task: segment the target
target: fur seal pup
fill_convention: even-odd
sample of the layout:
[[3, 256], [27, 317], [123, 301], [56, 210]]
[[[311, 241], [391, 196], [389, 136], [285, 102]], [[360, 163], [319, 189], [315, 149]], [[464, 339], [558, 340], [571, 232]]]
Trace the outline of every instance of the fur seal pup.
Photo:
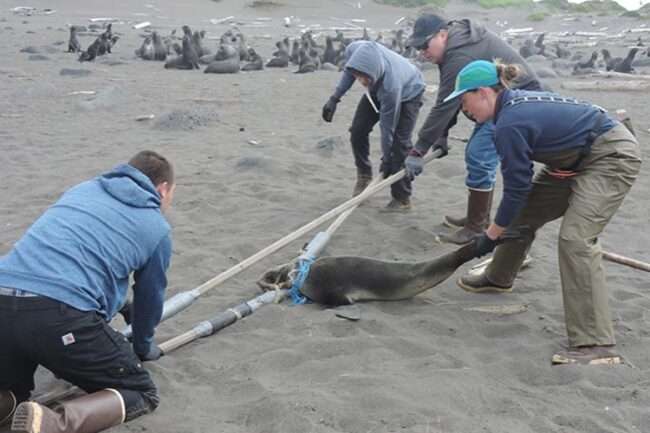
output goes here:
[[201, 36], [203, 32], [193, 32], [192, 37], [192, 41], [196, 52], [199, 57], [200, 57], [212, 54], [211, 53], [208, 49], [203, 47], [202, 43], [203, 37]]
[[571, 52], [567, 49], [563, 48], [559, 43], [556, 43], [555, 48], [557, 57], [561, 59], [567, 59], [571, 57]]
[[[415, 263], [390, 262], [364, 257], [324, 257], [317, 260], [312, 264], [308, 275], [300, 291], [306, 297], [319, 304], [332, 306], [345, 305], [366, 301], [395, 301], [407, 299], [436, 286], [448, 278], [463, 264], [475, 257], [475, 241], [454, 251], [432, 260]], [[289, 274], [293, 269], [293, 264], [286, 264], [265, 272], [257, 283], [264, 290], [272, 290], [278, 288], [288, 288], [292, 285]]]
[[167, 48], [163, 45], [162, 39], [158, 33], [154, 31], [152, 35], [152, 40], [154, 56], [154, 60], [159, 61], [165, 61], [167, 56]]
[[606, 49], [602, 49], [601, 52], [603, 56], [603, 59], [605, 63], [606, 69], [608, 71], [614, 70], [618, 65], [620, 63], [624, 60], [620, 57], [612, 57], [610, 51]]
[[243, 66], [241, 68], [242, 71], [256, 71], [264, 69], [264, 63], [262, 57], [252, 48], [248, 48], [249, 57], [249, 61]]
[[135, 55], [140, 58], [144, 60], [153, 60], [154, 56], [154, 49], [152, 35], [147, 35], [143, 41], [141, 46], [135, 50]]
[[284, 49], [281, 42], [276, 43], [276, 47], [278, 47], [277, 51], [273, 53], [274, 57], [267, 62], [266, 67], [288, 67], [289, 63], [289, 55]]
[[336, 61], [336, 56], [337, 54], [335, 49], [334, 48], [332, 37], [328, 36], [326, 38], [326, 46], [323, 54], [322, 61], [324, 63], [330, 63], [334, 64]]
[[579, 62], [574, 66], [573, 73], [575, 75], [587, 73], [594, 70], [596, 61], [598, 56], [598, 52], [594, 51], [591, 56], [587, 61], [583, 62]]
[[634, 70], [632, 66], [632, 63], [637, 52], [641, 49], [635, 46], [634, 48], [630, 49], [626, 57], [619, 63], [613, 68], [614, 72], [625, 73], [632, 73]]
[[214, 57], [214, 61], [210, 63], [204, 71], [204, 73], [219, 73], [217, 74], [236, 73], [240, 71], [240, 58], [238, 50], [234, 46], [227, 44], [222, 44]]
[[68, 52], [76, 53], [81, 51], [81, 47], [78, 39], [77, 34], [78, 31], [77, 26], [72, 25], [70, 28], [70, 35], [68, 45]]
[[293, 41], [291, 50], [290, 59], [291, 63], [295, 65], [299, 65], [300, 59], [300, 45], [297, 39]]
[[169, 60], [164, 65], [165, 69], [174, 69], [187, 70], [200, 69], [198, 62], [198, 57], [192, 43], [191, 38], [186, 35], [183, 38], [182, 54]]
[[299, 69], [294, 73], [305, 73], [314, 72], [317, 70], [317, 66], [313, 61], [312, 57], [308, 55], [306, 51], [302, 49], [299, 55], [300, 60], [299, 63]]
[[192, 34], [191, 29], [186, 24], [183, 28], [184, 35], [182, 45], [182, 56], [185, 62], [189, 64], [194, 69], [200, 69], [199, 64], [199, 57], [194, 45], [192, 38]]

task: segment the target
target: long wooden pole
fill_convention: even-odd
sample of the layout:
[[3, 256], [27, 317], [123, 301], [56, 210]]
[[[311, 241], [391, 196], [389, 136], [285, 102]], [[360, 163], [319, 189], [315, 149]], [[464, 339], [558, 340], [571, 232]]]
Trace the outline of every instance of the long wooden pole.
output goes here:
[[603, 258], [609, 261], [628, 266], [643, 271], [650, 272], [650, 263], [643, 262], [641, 261], [624, 256], [614, 253], [603, 251], [602, 254]]
[[[212, 335], [217, 332], [252, 314], [258, 309], [267, 304], [281, 301], [288, 296], [288, 290], [282, 289], [275, 292], [267, 292], [227, 310], [208, 320], [201, 322], [188, 331], [183, 333], [164, 342], [159, 345], [160, 350], [166, 355], [191, 342]], [[80, 391], [78, 387], [72, 386], [67, 388], [50, 391], [35, 397], [35, 401], [47, 405], [70, 396]], [[326, 232], [325, 245], [334, 233], [359, 205], [359, 203], [344, 212], [329, 226]], [[368, 189], [380, 182], [378, 177], [365, 189]], [[319, 253], [325, 248], [324, 244], [316, 248]]]
[[[364, 201], [384, 188], [402, 179], [407, 174], [403, 168], [398, 172], [378, 182], [371, 185], [361, 193], [292, 232], [237, 264], [190, 291], [181, 292], [166, 300], [163, 308], [162, 321], [167, 320], [192, 305], [199, 297], [268, 256], [276, 252], [285, 246], [329, 220], [350, 209], [354, 208]], [[442, 155], [442, 151], [438, 149], [425, 156], [424, 163], [426, 164]], [[132, 335], [132, 330], [130, 325], [121, 332], [128, 337]]]

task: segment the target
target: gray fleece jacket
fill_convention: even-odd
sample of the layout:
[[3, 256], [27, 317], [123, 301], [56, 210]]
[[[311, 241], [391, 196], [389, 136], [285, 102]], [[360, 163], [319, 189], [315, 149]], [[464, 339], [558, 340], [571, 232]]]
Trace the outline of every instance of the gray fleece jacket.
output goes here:
[[466, 19], [449, 22], [448, 39], [443, 61], [439, 65], [439, 87], [436, 103], [429, 114], [418, 134], [418, 138], [415, 146], [418, 151], [424, 154], [442, 137], [447, 137], [448, 131], [456, 122], [456, 117], [461, 107], [461, 98], [456, 98], [447, 102], [442, 101], [453, 92], [456, 78], [462, 68], [473, 61], [478, 60], [492, 61], [498, 59], [507, 64], [516, 64], [522, 66], [525, 73], [513, 87], [528, 90], [541, 90], [541, 85], [535, 73], [520, 55], [507, 43], [480, 24]]
[[340, 99], [352, 85], [355, 80], [350, 70], [355, 70], [369, 76], [372, 81], [370, 92], [377, 100], [379, 107], [382, 150], [384, 155], [390, 155], [392, 146], [394, 133], [400, 117], [402, 103], [411, 100], [419, 95], [424, 91], [425, 85], [421, 72], [405, 58], [380, 44], [372, 41], [355, 41], [346, 48], [346, 56], [347, 60], [342, 77], [334, 93], [335, 98]]

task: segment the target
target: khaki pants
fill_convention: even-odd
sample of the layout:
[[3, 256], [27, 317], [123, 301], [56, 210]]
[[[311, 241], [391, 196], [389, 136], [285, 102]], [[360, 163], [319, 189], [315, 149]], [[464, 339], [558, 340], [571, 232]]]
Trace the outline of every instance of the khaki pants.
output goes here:
[[494, 259], [486, 271], [486, 276], [493, 284], [510, 286], [534, 239], [534, 232], [548, 222], [563, 217], [559, 235], [558, 251], [566, 324], [570, 346], [603, 345], [614, 344], [615, 340], [608, 302], [608, 295], [602, 263], [602, 252], [598, 237], [621, 204], [639, 172], [641, 162], [638, 144], [633, 135], [622, 125], [618, 125], [596, 139], [578, 175], [566, 180], [561, 180], [551, 176], [547, 169], [540, 171], [533, 181], [533, 186], [525, 206], [512, 224], [513, 228], [524, 224], [532, 228], [532, 234], [523, 241], [503, 244], [495, 250]]

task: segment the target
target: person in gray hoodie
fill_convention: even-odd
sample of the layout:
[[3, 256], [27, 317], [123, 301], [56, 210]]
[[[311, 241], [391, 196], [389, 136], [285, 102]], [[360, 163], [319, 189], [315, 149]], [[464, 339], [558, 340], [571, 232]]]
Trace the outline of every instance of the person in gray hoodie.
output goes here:
[[[352, 195], [356, 195], [363, 191], [372, 180], [372, 165], [369, 159], [369, 135], [376, 123], [380, 123], [382, 154], [380, 170], [385, 178], [401, 169], [408, 153], [412, 146], [411, 137], [422, 102], [422, 96], [425, 86], [423, 78], [419, 70], [405, 58], [378, 43], [370, 41], [355, 41], [346, 48], [346, 61], [343, 74], [333, 94], [323, 108], [322, 117], [327, 122], [331, 122], [338, 103], [342, 97], [351, 87], [356, 80], [367, 89], [366, 94], [359, 102], [349, 132], [357, 170], [357, 181]], [[410, 208], [411, 180], [406, 177], [391, 186], [392, 199], [387, 206], [388, 210], [406, 210]]]
[[[449, 129], [454, 126], [461, 107], [460, 101], [456, 99], [445, 102], [445, 98], [452, 93], [459, 70], [475, 60], [500, 60], [507, 64], [519, 64], [524, 72], [512, 88], [528, 90], [543, 90], [535, 73], [525, 61], [510, 45], [478, 23], [467, 19], [448, 21], [437, 15], [425, 13], [416, 20], [413, 33], [407, 44], [420, 51], [421, 55], [439, 66], [439, 87], [435, 106], [431, 110], [418, 134], [418, 138], [405, 163], [408, 175], [412, 178], [423, 171], [423, 157], [431, 147], [443, 149], [447, 154], [447, 138]], [[467, 174], [466, 183], [469, 193], [466, 217], [457, 218], [446, 215], [444, 225], [459, 228], [450, 234], [440, 236], [441, 241], [457, 244], [468, 243], [488, 226], [497, 169], [499, 161], [494, 142], [494, 125], [492, 121], [477, 123], [466, 147], [465, 156]]]

